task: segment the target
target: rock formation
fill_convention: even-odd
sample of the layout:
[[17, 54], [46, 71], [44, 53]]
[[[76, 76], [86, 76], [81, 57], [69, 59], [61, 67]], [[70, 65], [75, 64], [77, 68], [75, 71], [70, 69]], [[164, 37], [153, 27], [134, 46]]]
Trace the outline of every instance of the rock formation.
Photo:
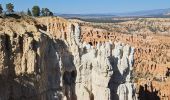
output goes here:
[[1, 18], [0, 21], [0, 86], [0, 100], [139, 100], [166, 100], [170, 99], [170, 54], [169, 19], [141, 19], [130, 21], [110, 24], [106, 24], [89, 23], [81, 21], [78, 22], [57, 17], [44, 17], [35, 19], [24, 16], [18, 19], [12, 18]]
[[[1, 19], [1, 29], [2, 27], [0, 39], [1, 41], [1, 68], [0, 66], [1, 72], [0, 76], [1, 75], [0, 79], [1, 79], [0, 99], [3, 100], [52, 100], [55, 98], [61, 98], [62, 96], [60, 87], [59, 83], [60, 83], [61, 70], [60, 72], [59, 61], [59, 51], [57, 51], [59, 47], [55, 41], [46, 34], [38, 31], [39, 27], [40, 26], [44, 26], [38, 24], [32, 19], [18, 19], [20, 20], [12, 19]], [[64, 48], [64, 44], [62, 47]], [[67, 53], [67, 49], [63, 49], [66, 50]]]
[[[169, 19], [150, 18], [150, 19], [144, 18], [146, 19], [140, 19], [133, 21], [129, 21], [117, 23], [101, 23], [96, 23], [78, 22], [81, 24], [82, 40], [95, 46], [98, 42], [102, 43], [104, 42], [108, 42], [109, 40], [114, 41], [120, 41], [124, 43], [126, 43], [134, 47], [135, 48], [134, 57], [134, 66], [133, 75], [134, 83], [137, 83], [137, 88], [139, 92], [139, 97], [141, 100], [141, 92], [139, 91], [143, 90], [145, 96], [146, 95], [150, 95], [147, 97], [151, 97], [148, 100], [157, 98], [162, 100], [166, 99], [170, 99], [169, 79], [170, 67], [169, 69], [170, 63], [170, 54], [169, 56], [170, 48], [169, 25]], [[157, 27], [156, 30], [151, 30], [151, 27]], [[127, 31], [130, 29], [134, 29], [135, 30]], [[161, 31], [159, 30], [165, 29], [167, 30]], [[168, 36], [163, 36], [165, 35], [164, 32]], [[139, 29], [136, 27], [140, 27]], [[151, 23], [153, 24], [148, 24]]]
[[75, 84], [79, 87], [78, 93], [84, 93], [84, 97], [83, 95], [78, 95], [79, 99], [83, 98], [83, 100], [111, 100], [115, 99], [120, 100], [135, 100], [135, 90], [134, 85], [131, 81], [131, 76], [133, 56], [133, 48], [132, 48], [127, 45], [126, 45], [119, 43], [115, 43], [115, 46], [111, 43], [108, 42], [103, 44], [98, 44], [97, 48], [94, 48], [89, 45], [90, 44], [86, 45], [85, 51], [86, 53], [82, 55], [81, 60], [81, 64], [79, 68], [76, 70], [79, 70], [77, 76], [80, 76], [78, 77], [77, 78], [78, 84]]
[[[88, 43], [81, 43], [80, 36], [81, 31], [79, 25], [74, 23], [67, 26], [69, 28], [67, 28], [69, 32], [65, 32], [68, 34], [63, 34], [65, 33], [64, 28], [62, 28], [58, 29], [62, 32], [59, 33], [52, 30], [58, 30], [55, 28], [60, 25], [58, 24], [53, 24], [56, 22], [61, 19], [54, 18], [49, 20], [46, 24], [48, 27], [53, 26], [50, 30], [49, 33], [50, 33], [58, 38], [60, 38], [64, 37], [64, 38], [69, 46], [72, 53], [74, 57], [74, 64], [76, 67], [77, 74], [75, 87], [76, 95], [77, 100], [111, 100], [115, 98], [119, 99], [123, 99], [120, 97], [122, 97], [121, 93], [124, 92], [124, 100], [135, 100], [136, 98], [134, 85], [131, 80], [131, 75], [133, 63], [134, 48], [131, 48], [130, 46], [120, 43], [115, 43], [115, 48], [113, 43], [111, 42], [100, 44], [99, 42], [97, 48], [95, 48]], [[124, 90], [120, 89], [125, 86]], [[40, 21], [43, 19], [37, 19]], [[72, 40], [69, 39], [72, 38]], [[72, 33], [70, 34], [67, 33]], [[67, 35], [65, 36], [62, 35]]]
[[[134, 59], [134, 48], [129, 45], [124, 44], [119, 42], [115, 42], [97, 43], [96, 47], [91, 46], [89, 43], [81, 43], [81, 32], [80, 27], [77, 23], [73, 23], [61, 18], [53, 17], [41, 18], [35, 19], [23, 17], [19, 19], [9, 18], [0, 19], [1, 24], [0, 25], [0, 70], [0, 99], [3, 100], [111, 100], [115, 99], [120, 100], [137, 100], [135, 85], [132, 81], [132, 74]], [[46, 23], [42, 23], [43, 20]]]

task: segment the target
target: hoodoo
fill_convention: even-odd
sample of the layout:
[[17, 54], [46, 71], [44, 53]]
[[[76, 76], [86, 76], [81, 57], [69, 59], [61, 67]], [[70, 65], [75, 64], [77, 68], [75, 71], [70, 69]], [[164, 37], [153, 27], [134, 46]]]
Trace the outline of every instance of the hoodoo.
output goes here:
[[[161, 36], [153, 35], [146, 26], [147, 20], [143, 23], [141, 19], [134, 21], [130, 21], [111, 24], [114, 26], [112, 30], [107, 30], [107, 26], [100, 28], [93, 23], [80, 22], [71, 20], [67, 20], [59, 17], [47, 17], [31, 18], [27, 16], [23, 16], [19, 19], [11, 18], [0, 18], [0, 86], [0, 100], [139, 100], [150, 100], [152, 97], [154, 100], [170, 98], [169, 85], [169, 73], [170, 69], [169, 67], [170, 57], [169, 53], [170, 47], [168, 41], [170, 38], [162, 35]], [[165, 21], [152, 19], [148, 19], [149, 22], [158, 21], [154, 23], [159, 27], [165, 27], [168, 31]], [[126, 33], [128, 31], [125, 27], [133, 27], [132, 34]], [[137, 31], [137, 26], [141, 28], [140, 31]], [[147, 34], [140, 32], [144, 29]], [[162, 26], [157, 25], [157, 23], [162, 23]], [[124, 26], [123, 30], [118, 26]]]

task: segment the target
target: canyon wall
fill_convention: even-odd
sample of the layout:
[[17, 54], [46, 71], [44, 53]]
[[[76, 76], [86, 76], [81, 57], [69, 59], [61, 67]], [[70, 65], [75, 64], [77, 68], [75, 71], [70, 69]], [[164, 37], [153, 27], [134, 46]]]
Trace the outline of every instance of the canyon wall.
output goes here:
[[6, 18], [0, 19], [1, 24], [0, 25], [0, 70], [0, 99], [3, 100], [111, 100], [115, 99], [120, 100], [137, 100], [135, 84], [132, 81], [132, 74], [134, 59], [134, 48], [129, 45], [119, 42], [115, 42], [97, 43], [95, 48], [88, 43], [81, 42], [81, 32], [79, 24], [71, 22], [61, 18], [56, 17], [52, 17], [40, 18], [34, 19], [26, 16], [20, 19], [10, 18]]
[[[3, 100], [53, 100], [56, 98], [61, 99], [62, 97], [62, 91], [60, 85], [60, 81], [61, 73], [59, 65], [59, 57], [59, 53], [64, 50], [64, 51], [69, 54], [66, 55], [71, 56], [71, 54], [67, 51], [67, 47], [66, 47], [59, 41], [55, 41], [46, 34], [39, 31], [39, 27], [44, 25], [39, 25], [34, 19], [30, 19], [26, 18], [15, 20], [17, 19], [1, 19], [1, 33], [0, 37], [1, 51], [0, 56], [1, 60], [0, 75], [1, 82], [0, 89], [0, 99]], [[62, 45], [61, 47], [59, 46]], [[59, 48], [61, 49], [56, 49]]]
[[[94, 23], [90, 23], [73, 21], [69, 21], [65, 19], [57, 17], [44, 17], [35, 19], [28, 17], [23, 17], [19, 19], [11, 18], [6, 18], [0, 19], [0, 63], [0, 100], [139, 100], [151, 100], [149, 99], [158, 100], [166, 100], [170, 99], [170, 55], [169, 19], [149, 19], [123, 22], [119, 23], [109, 24], [94, 25]], [[157, 30], [153, 30], [153, 27], [158, 27]]]
[[[76, 23], [72, 22], [68, 24], [59, 23], [59, 22], [64, 19], [58, 18], [48, 18], [50, 19], [39, 18], [38, 20], [41, 22], [46, 21], [45, 25], [49, 28], [47, 32], [54, 36], [52, 37], [63, 39], [69, 47], [71, 49], [68, 51], [72, 52], [74, 60], [74, 64], [76, 67], [76, 74], [77, 74], [75, 82], [75, 87], [76, 99], [79, 100], [111, 100], [115, 99], [119, 100], [123, 99], [124, 100], [136, 100], [137, 98], [135, 87], [135, 84], [132, 83], [132, 75], [134, 52], [134, 48], [128, 45], [126, 45], [122, 43], [117, 42], [97, 43], [97, 47], [94, 47], [88, 43], [82, 42], [82, 36], [81, 38], [82, 31], [80, 26]], [[73, 99], [70, 100], [75, 100], [75, 98]]]
[[[114, 42], [115, 41], [120, 41], [124, 43], [126, 43], [134, 47], [135, 48], [134, 59], [134, 66], [133, 75], [134, 83], [137, 83], [138, 95], [140, 99], [145, 100], [156, 99], [166, 100], [170, 99], [169, 79], [170, 67], [170, 54], [169, 56], [170, 48], [170, 38], [169, 36], [159, 35], [167, 32], [167, 35], [169, 35], [168, 30], [164, 32], [156, 31], [153, 32], [147, 31], [149, 29], [145, 26], [158, 27], [162, 27], [161, 29], [165, 28], [169, 30], [169, 19], [145, 19], [144, 18], [145, 22], [141, 22], [141, 19], [139, 19], [140, 23], [138, 21], [131, 21], [119, 23], [116, 23], [116, 29], [111, 27], [115, 27], [115, 24], [101, 24], [103, 25], [98, 24], [81, 22], [80, 24], [82, 24], [81, 28], [82, 32], [82, 41], [90, 44], [94, 46], [99, 42], [102, 43], [110, 41]], [[136, 32], [141, 30], [130, 31], [133, 33], [129, 34], [126, 30], [127, 29], [136, 29], [136, 27], [141, 27], [142, 29], [146, 31]], [[151, 21], [152, 21], [157, 24], [147, 24]], [[121, 30], [122, 26], [127, 28], [124, 28]], [[141, 24], [146, 22], [146, 25]], [[107, 30], [108, 28], [113, 29], [111, 30]], [[107, 26], [108, 27], [103, 27], [103, 26]]]

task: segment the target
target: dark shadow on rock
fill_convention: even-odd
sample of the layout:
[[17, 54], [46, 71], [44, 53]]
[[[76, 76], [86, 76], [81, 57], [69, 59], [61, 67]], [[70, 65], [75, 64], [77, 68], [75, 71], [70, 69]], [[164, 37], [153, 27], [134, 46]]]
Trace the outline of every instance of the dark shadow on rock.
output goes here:
[[112, 56], [111, 56], [108, 58], [110, 63], [112, 66], [112, 70], [114, 70], [114, 71], [113, 75], [112, 75], [110, 80], [108, 86], [111, 92], [110, 95], [111, 93], [111, 98], [110, 96], [111, 100], [119, 100], [119, 96], [117, 95], [117, 91], [118, 87], [121, 83], [121, 81], [123, 77], [119, 71], [117, 66], [118, 60], [119, 59]]
[[0, 96], [1, 100], [39, 100], [37, 96], [38, 92], [37, 94], [37, 89], [31, 84], [29, 83], [31, 83], [30, 79], [27, 80], [26, 76], [21, 76], [17, 78], [13, 79], [5, 79], [3, 78], [7, 76], [0, 76]]
[[18, 14], [12, 13], [14, 14], [7, 14], [5, 15], [7, 19], [8, 18], [11, 17], [16, 19], [20, 19], [22, 17]]
[[62, 71], [64, 71], [62, 76], [61, 76], [63, 80], [62, 79], [63, 83], [63, 89], [64, 93], [68, 100], [77, 100], [76, 92], [75, 89], [77, 73], [76, 68], [74, 64], [74, 57], [67, 46], [64, 42], [64, 41], [57, 39], [56, 42], [57, 46], [56, 49], [58, 53], [59, 53], [64, 67], [67, 67]]
[[[4, 68], [1, 70], [0, 79], [0, 99], [2, 100], [38, 100], [38, 98], [34, 98], [36, 94], [37, 96], [36, 89], [32, 84], [29, 84], [33, 81], [31, 81], [32, 77], [26, 77], [25, 75], [21, 75], [17, 76], [15, 72], [15, 67], [16, 67], [14, 63], [15, 58], [14, 57], [15, 54], [13, 53], [16, 52], [12, 50], [13, 48], [13, 44], [11, 44], [15, 42], [10, 40], [10, 36], [6, 34], [2, 35], [0, 37], [2, 40], [2, 47], [1, 49], [4, 53], [4, 62], [3, 60], [4, 66], [3, 64]], [[14, 34], [13, 38], [16, 38], [16, 34]], [[22, 52], [18, 52], [16, 53], [20, 53]], [[28, 99], [25, 99], [23, 98], [27, 98]], [[22, 44], [21, 44], [22, 46], [24, 45]], [[21, 48], [20, 50], [22, 50]]]
[[170, 68], [167, 68], [166, 77], [169, 77], [170, 75]]
[[158, 91], [153, 91], [152, 84], [151, 87], [152, 90], [150, 91], [149, 91], [146, 84], [144, 85], [146, 86], [140, 86], [139, 89], [139, 95], [138, 99], [141, 100], [160, 100], [160, 97], [158, 95]]
[[127, 76], [129, 72], [129, 68], [125, 70], [127, 71], [122, 75], [119, 70], [117, 65], [118, 63], [118, 58], [113, 57], [115, 56], [111, 56], [107, 58], [109, 59], [109, 61], [112, 66], [112, 70], [114, 71], [113, 75], [112, 75], [110, 80], [108, 86], [111, 92], [110, 95], [111, 93], [111, 100], [119, 100], [119, 96], [117, 94], [118, 86], [121, 84], [125, 83], [126, 79], [126, 75]]
[[[67, 46], [62, 40], [58, 40], [54, 41], [54, 39], [50, 39], [47, 35], [43, 34], [44, 36], [41, 37], [43, 43], [39, 43], [39, 41], [33, 41], [31, 45], [32, 45], [32, 49], [36, 52], [38, 47], [42, 44], [46, 42], [48, 45], [45, 49], [46, 49], [45, 54], [43, 59], [41, 55], [36, 55], [37, 65], [36, 63], [35, 73], [32, 74], [24, 73], [20, 75], [16, 75], [15, 70], [14, 57], [15, 55], [13, 54], [12, 47], [13, 47], [11, 43], [10, 36], [6, 35], [4, 35], [0, 36], [0, 37], [4, 42], [4, 46], [5, 47], [1, 48], [6, 53], [4, 57], [5, 59], [4, 63], [5, 69], [4, 67], [2, 71], [1, 69], [0, 80], [0, 99], [3, 100], [39, 100], [43, 97], [47, 100], [59, 100], [54, 98], [56, 94], [54, 93], [62, 92], [62, 87], [58, 87], [61, 82], [57, 80], [60, 80], [60, 77], [63, 77], [63, 78], [64, 86], [69, 88], [68, 89], [68, 93], [70, 100], [77, 100], [77, 97], [75, 91], [75, 84], [77, 73], [74, 63], [74, 58]], [[66, 53], [66, 57], [67, 56], [69, 61], [68, 64], [64, 64], [66, 65], [72, 67], [73, 70], [71, 70], [65, 71], [63, 76], [62, 75], [61, 70], [60, 72], [59, 64], [54, 63], [55, 66], [49, 66], [51, 65], [50, 61], [54, 61], [53, 56], [56, 60], [57, 57], [56, 52], [58, 53], [61, 58], [63, 62], [63, 64], [65, 60], [67, 62], [63, 56], [62, 58], [62, 53]], [[42, 80], [38, 81], [37, 79], [37, 75], [41, 76], [38, 78], [45, 77], [47, 84], [47, 86], [45, 82], [45, 86], [47, 89], [40, 92], [39, 85], [41, 81]], [[19, 46], [20, 50], [23, 50], [23, 37], [20, 37], [19, 41]], [[42, 70], [41, 66], [42, 66], [40, 63], [42, 59], [45, 61], [47, 62], [43, 63], [49, 68], [43, 68], [46, 70]], [[16, 52], [19, 53], [24, 53], [22, 52]], [[67, 92], [63, 93], [66, 94], [66, 93]], [[43, 49], [43, 48], [39, 48], [42, 49]], [[55, 97], [58, 98], [60, 97]]]

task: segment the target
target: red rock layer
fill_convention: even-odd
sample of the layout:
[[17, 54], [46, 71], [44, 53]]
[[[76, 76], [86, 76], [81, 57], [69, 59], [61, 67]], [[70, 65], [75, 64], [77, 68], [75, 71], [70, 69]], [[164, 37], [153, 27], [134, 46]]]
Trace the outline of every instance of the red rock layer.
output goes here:
[[41, 18], [37, 18], [37, 20], [47, 26], [47, 32], [58, 38], [62, 38], [63, 34], [66, 35], [68, 34], [66, 34], [68, 30], [67, 31], [68, 25], [68, 21], [62, 18], [58, 17], [43, 17]]
[[[95, 47], [98, 42], [102, 43], [108, 41], [113, 41], [111, 42], [120, 41], [135, 47], [135, 53], [134, 74], [134, 82], [137, 83], [139, 93], [139, 97], [147, 99], [156, 99], [160, 98], [162, 100], [169, 100], [170, 98], [170, 37], [161, 35], [159, 34], [169, 34], [170, 26], [169, 28], [170, 20], [168, 19], [161, 19], [157, 20], [157, 19], [146, 21], [142, 21], [142, 18], [141, 21], [124, 22], [119, 24], [115, 23], [115, 24], [114, 28], [110, 26], [108, 26], [112, 28], [107, 28], [107, 30], [103, 29], [104, 25], [104, 24], [99, 28], [95, 28], [92, 24], [94, 23], [88, 23], [80, 22], [82, 26], [81, 27], [81, 41], [84, 42], [89, 43]], [[55, 18], [39, 18], [38, 20], [41, 22], [45, 23], [46, 26], [47, 24], [47, 32], [51, 33], [58, 38], [60, 38], [67, 37], [68, 33], [66, 21], [64, 19], [53, 17]], [[131, 32], [132, 30], [132, 34], [130, 34]], [[141, 96], [145, 95], [145, 97]], [[63, 34], [58, 34], [61, 33]], [[127, 34], [122, 34], [125, 33]]]
[[[121, 41], [121, 42], [129, 44], [135, 47], [135, 53], [134, 76], [135, 82], [137, 82], [139, 87], [137, 88], [139, 89], [141, 84], [141, 86], [145, 86], [145, 84], [148, 84], [148, 79], [151, 85], [152, 82], [152, 88], [150, 84], [148, 87], [150, 88], [151, 94], [157, 93], [152, 91], [158, 91], [157, 95], [163, 100], [169, 100], [166, 98], [169, 98], [170, 100], [170, 83], [169, 77], [170, 75], [170, 37], [166, 36], [147, 35], [143, 35], [135, 34], [134, 35], [130, 34], [124, 34], [116, 32], [108, 32], [107, 30], [99, 29], [92, 27], [86, 26], [82, 26], [81, 29], [82, 38], [82, 42], [86, 42], [91, 44], [95, 46], [98, 42], [105, 42], [111, 40], [112, 42], [117, 41]], [[142, 78], [143, 80], [140, 79]]]

